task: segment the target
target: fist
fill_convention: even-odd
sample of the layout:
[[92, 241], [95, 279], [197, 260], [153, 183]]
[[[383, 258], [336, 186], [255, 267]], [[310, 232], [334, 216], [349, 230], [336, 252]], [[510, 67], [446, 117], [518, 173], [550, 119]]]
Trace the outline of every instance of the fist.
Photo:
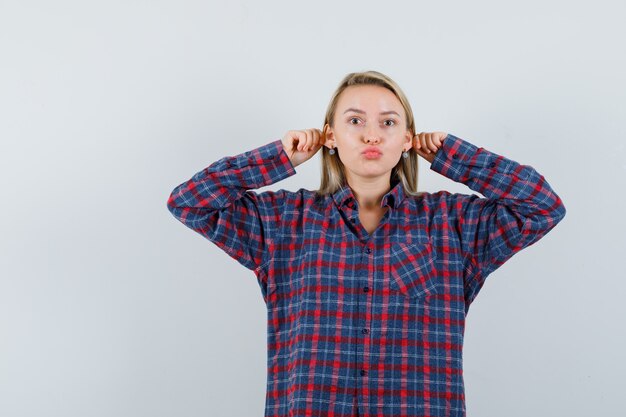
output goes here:
[[287, 132], [281, 140], [284, 149], [294, 167], [308, 160], [322, 147], [324, 139], [321, 130], [313, 128], [309, 129], [301, 130], [291, 130]]
[[413, 149], [421, 156], [429, 162], [432, 163], [436, 153], [440, 148], [444, 139], [448, 134], [444, 132], [433, 132], [429, 133], [421, 132], [422, 133], [415, 134], [413, 138]]

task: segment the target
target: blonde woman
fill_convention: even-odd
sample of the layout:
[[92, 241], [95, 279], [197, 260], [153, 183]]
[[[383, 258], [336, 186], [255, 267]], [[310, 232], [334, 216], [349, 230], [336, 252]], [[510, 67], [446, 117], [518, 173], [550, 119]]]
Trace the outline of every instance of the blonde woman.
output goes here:
[[[416, 133], [410, 104], [398, 85], [382, 73], [370, 71], [346, 75], [331, 98], [322, 129], [289, 130], [282, 138], [238, 155], [223, 157], [175, 188], [167, 201], [168, 208], [178, 220], [211, 241], [255, 274], [267, 307], [268, 362], [265, 416], [465, 416], [462, 350], [466, 314], [488, 275], [519, 251], [540, 239], [565, 216], [565, 206], [539, 172], [446, 132]], [[322, 169], [320, 190], [270, 191], [259, 193], [253, 189], [272, 184], [295, 174], [296, 168], [321, 150]], [[429, 161], [430, 169], [467, 186], [485, 197], [440, 191], [432, 194], [417, 191], [418, 159]]]

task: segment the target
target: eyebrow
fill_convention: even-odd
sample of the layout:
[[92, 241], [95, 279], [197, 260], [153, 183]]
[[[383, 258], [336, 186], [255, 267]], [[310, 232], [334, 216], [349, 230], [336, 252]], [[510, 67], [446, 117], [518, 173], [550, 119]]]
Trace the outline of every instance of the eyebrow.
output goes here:
[[[345, 112], [344, 110], [344, 114], [351, 111], [354, 112], [362, 114], [365, 114], [366, 112], [362, 110], [354, 108], [348, 108]], [[399, 118], [401, 116], [395, 111], [384, 111], [386, 112], [381, 112], [380, 115], [396, 114]]]

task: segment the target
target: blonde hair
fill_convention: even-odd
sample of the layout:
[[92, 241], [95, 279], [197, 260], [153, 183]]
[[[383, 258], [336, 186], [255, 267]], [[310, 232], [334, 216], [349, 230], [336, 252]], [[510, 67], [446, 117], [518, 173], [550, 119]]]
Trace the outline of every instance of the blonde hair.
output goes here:
[[[406, 116], [406, 128], [415, 136], [415, 124], [411, 107], [407, 98], [400, 88], [391, 78], [377, 71], [367, 71], [350, 73], [340, 82], [330, 101], [327, 109], [323, 126], [325, 135], [325, 129], [327, 124], [332, 127], [334, 126], [334, 119], [337, 103], [340, 95], [348, 86], [367, 85], [377, 85], [388, 89], [398, 98], [404, 109]], [[327, 147], [322, 145], [321, 172], [321, 184], [316, 193], [320, 195], [332, 194], [347, 183], [344, 166], [337, 154], [331, 155]], [[418, 175], [418, 154], [411, 148], [408, 152], [409, 158], [401, 157], [399, 162], [392, 170], [390, 182], [393, 184], [398, 181], [402, 183], [406, 194], [411, 195], [417, 195], [422, 194], [417, 191]]]

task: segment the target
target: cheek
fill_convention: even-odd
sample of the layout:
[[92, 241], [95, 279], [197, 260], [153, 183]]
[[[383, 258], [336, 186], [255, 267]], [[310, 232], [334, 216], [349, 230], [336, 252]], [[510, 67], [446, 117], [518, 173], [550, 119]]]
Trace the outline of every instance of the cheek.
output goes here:
[[340, 137], [344, 139], [344, 142], [355, 136], [357, 133], [357, 129], [352, 127], [346, 127], [336, 134]]

